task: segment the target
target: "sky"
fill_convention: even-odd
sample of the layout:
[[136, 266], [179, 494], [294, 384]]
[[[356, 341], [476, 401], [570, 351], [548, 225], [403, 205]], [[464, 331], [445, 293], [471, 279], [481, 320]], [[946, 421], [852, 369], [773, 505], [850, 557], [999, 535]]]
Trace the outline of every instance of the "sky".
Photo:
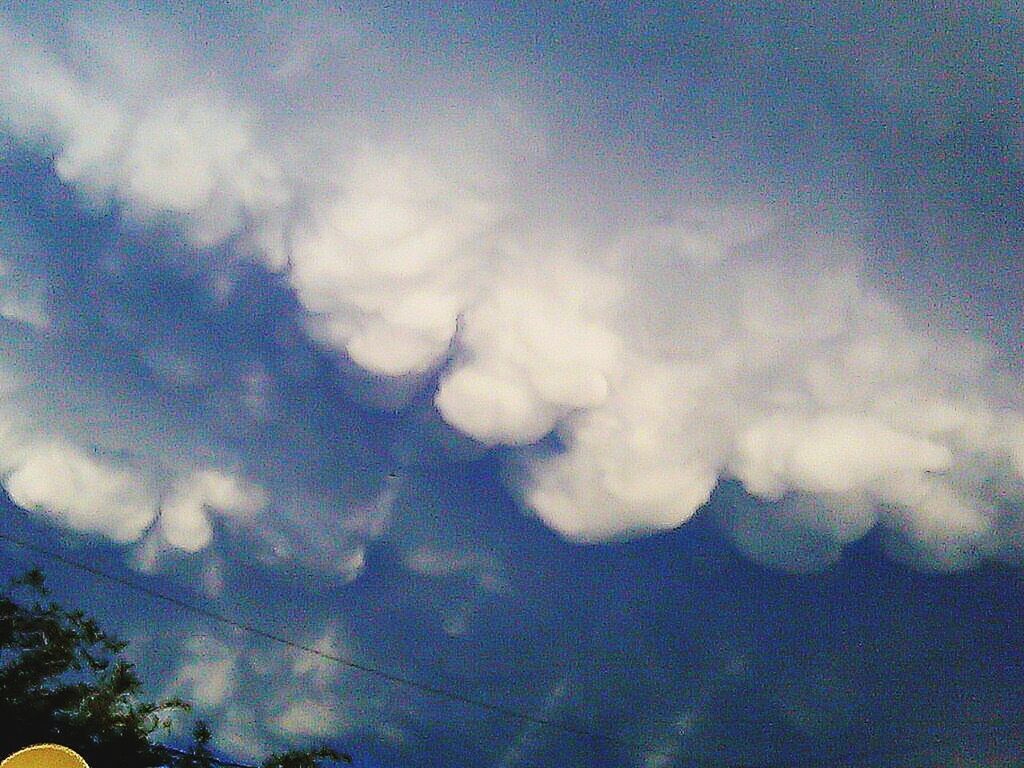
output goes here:
[[0, 11], [0, 474], [3, 533], [236, 622], [216, 621], [7, 542], [0, 551], [5, 576], [39, 562], [60, 599], [87, 608], [124, 637], [152, 696], [184, 696], [213, 727], [219, 753], [244, 762], [273, 750], [327, 741], [375, 768], [462, 766], [1013, 766], [1024, 756], [1024, 575], [1024, 15], [1015, 3], [521, 3], [221, 3], [29, 3]]

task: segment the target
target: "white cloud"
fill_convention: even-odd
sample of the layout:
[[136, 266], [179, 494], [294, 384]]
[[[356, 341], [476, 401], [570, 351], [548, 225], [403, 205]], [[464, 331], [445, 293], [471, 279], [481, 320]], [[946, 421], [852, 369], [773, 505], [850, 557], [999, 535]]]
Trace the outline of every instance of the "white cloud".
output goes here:
[[281, 715], [275, 720], [275, 724], [284, 732], [291, 736], [326, 737], [338, 732], [339, 722], [336, 715], [336, 709], [332, 702], [325, 703], [307, 698], [288, 703]]
[[31, 275], [20, 274], [16, 266], [6, 263], [0, 251], [0, 317], [10, 321], [24, 323], [39, 329], [45, 329], [49, 324], [49, 318], [46, 310], [44, 287], [38, 279]]
[[[756, 561], [797, 572], [828, 567], [853, 543], [880, 527], [891, 554], [927, 568], [955, 569], [987, 559], [1024, 560], [1024, 407], [1019, 376], [1003, 374], [985, 346], [909, 314], [863, 277], [861, 249], [832, 237], [824, 217], [797, 227], [781, 207], [734, 199], [713, 184], [670, 181], [668, 194], [611, 159], [594, 173], [565, 155], [615, 155], [585, 128], [575, 131], [513, 98], [462, 91], [457, 73], [418, 94], [370, 31], [283, 15], [267, 27], [239, 11], [248, 58], [199, 26], [188, 34], [129, 13], [23, 32], [0, 19], [0, 122], [87, 205], [113, 213], [101, 255], [24, 248], [0, 225], [0, 472], [13, 502], [81, 532], [135, 544], [135, 567], [179, 569], [212, 597], [245, 595], [271, 569], [298, 592], [305, 571], [315, 572], [299, 614], [314, 624], [317, 603], [334, 618], [350, 583], [375, 564], [370, 542], [384, 538], [398, 553], [417, 616], [445, 639], [444, 669], [489, 640], [494, 606], [531, 581], [477, 541], [493, 500], [445, 484], [493, 447], [523, 508], [569, 540], [597, 543], [680, 526], [707, 508], [724, 535]], [[219, 723], [218, 744], [247, 758], [306, 737], [374, 732], [399, 745], [404, 720], [446, 720], [444, 707], [415, 702], [325, 659], [235, 638], [189, 642], [169, 653], [168, 690], [194, 700]], [[655, 685], [632, 679], [646, 735], [673, 752], [712, 719], [702, 701], [651, 697]], [[850, 714], [832, 700], [856, 700], [855, 690], [808, 696], [783, 675], [764, 690], [793, 728], [827, 739]], [[339, 626], [309, 630], [277, 617], [324, 654], [369, 659]], [[738, 679], [749, 662], [726, 660], [728, 639], [700, 635], [718, 675]], [[552, 745], [551, 732], [528, 728], [505, 757], [511, 762]], [[552, 712], [579, 692], [561, 681], [548, 698]], [[379, 418], [352, 407], [353, 398], [393, 412]], [[623, 682], [609, 675], [596, 701]], [[646, 719], [659, 711], [672, 719], [654, 728]], [[379, 640], [377, 618], [358, 628]], [[401, 650], [381, 666], [402, 671]], [[900, 99], [909, 80], [892, 82]]]
[[583, 412], [565, 422], [560, 433], [566, 445], [565, 451], [555, 456], [528, 457], [524, 500], [551, 526], [575, 539], [596, 540], [649, 530], [674, 527], [687, 521], [708, 499], [717, 481], [716, 459], [708, 442], [700, 443], [703, 418], [696, 393], [687, 393], [689, 384], [683, 372], [664, 365], [645, 365], [637, 360], [603, 407]]
[[310, 316], [311, 333], [329, 345], [344, 351], [358, 364], [372, 372], [388, 376], [400, 376], [430, 370], [443, 358], [455, 334], [457, 317], [474, 293], [480, 277], [476, 253], [482, 233], [491, 225], [495, 215], [487, 200], [465, 188], [466, 179], [453, 178], [452, 168], [443, 168], [399, 150], [398, 154], [374, 151], [356, 159], [340, 182], [344, 192], [329, 204], [314, 226], [300, 231], [290, 252], [290, 279]]
[[528, 444], [539, 440], [570, 412], [599, 405], [608, 396], [608, 377], [617, 365], [622, 341], [601, 321], [615, 298], [616, 286], [609, 276], [537, 243], [535, 251], [515, 254], [511, 265], [495, 275], [495, 286], [463, 314], [458, 356], [440, 384], [434, 401], [447, 422], [475, 439], [488, 444]]
[[[196, 716], [207, 720], [215, 729], [214, 746], [240, 758], [257, 759], [286, 743], [291, 749], [315, 741], [340, 739], [385, 728], [396, 706], [382, 693], [378, 682], [353, 673], [349, 667], [314, 653], [291, 649], [239, 632], [224, 633], [222, 628], [187, 623], [175, 625], [174, 632], [150, 634], [151, 626], [134, 638], [131, 647], [162, 697], [180, 697], [196, 705]], [[313, 606], [292, 622], [290, 635], [319, 653], [344, 657], [356, 655], [348, 634], [334, 619], [326, 620], [318, 606]], [[273, 605], [264, 609], [274, 615], [279, 606]]]
[[[243, 110], [225, 102], [217, 93], [205, 92], [197, 77], [155, 40], [129, 38], [137, 29], [98, 33], [95, 25], [83, 30], [88, 37], [76, 40], [79, 65], [97, 60], [106, 65], [92, 79], [63, 64], [54, 52], [20, 42], [16, 34], [0, 28], [0, 52], [9, 63], [0, 74], [0, 101], [4, 106], [2, 118], [17, 135], [55, 147], [54, 170], [66, 182], [75, 184], [96, 205], [116, 198], [141, 218], [168, 217], [180, 224], [199, 245], [220, 241], [241, 227], [248, 217], [287, 202], [287, 194], [279, 179], [280, 171], [255, 146], [252, 128]], [[137, 43], [143, 67], [117, 60], [117, 49]], [[169, 91], [170, 83], [177, 85], [177, 92]]]
[[267, 501], [265, 493], [259, 488], [243, 484], [234, 478], [217, 471], [208, 470], [198, 472], [179, 482], [171, 496], [161, 504], [159, 530], [170, 546], [189, 552], [194, 552], [207, 547], [212, 537], [212, 529], [209, 517], [210, 510], [228, 517], [243, 519], [250, 518], [265, 507]]
[[833, 413], [817, 416], [808, 421], [791, 421], [777, 415], [761, 421], [740, 434], [734, 470], [750, 491], [760, 496], [777, 497], [790, 485], [818, 495], [842, 495], [886, 484], [897, 478], [923, 478], [926, 474], [946, 471], [953, 459], [950, 450], [941, 444], [896, 431], [875, 417]]
[[[778, 499], [790, 494], [817, 497], [821, 504], [776, 505], [744, 518], [742, 542], [756, 543], [759, 530], [772, 541], [790, 531], [794, 553], [807, 535], [830, 552], [865, 534], [877, 520], [915, 542], [935, 563], [947, 568], [972, 562], [981, 554], [998, 555], [1003, 548], [991, 525], [999, 512], [984, 500], [986, 482], [1003, 483], [1007, 493], [1019, 493], [1005, 466], [1012, 459], [1013, 421], [995, 418], [1000, 409], [1019, 415], [1020, 404], [1005, 405], [1005, 386], [983, 347], [955, 335], [917, 331], [890, 302], [862, 283], [845, 252], [837, 262], [821, 249], [829, 244], [782, 231], [792, 243], [783, 260], [776, 254], [778, 236], [732, 249], [714, 265], [678, 266], [683, 276], [669, 276], [675, 304], [643, 303], [646, 285], [636, 285], [632, 311], [649, 319], [631, 318], [631, 325], [659, 328], [658, 337], [630, 336], [634, 345], [612, 378], [611, 393], [603, 403], [562, 420], [558, 428], [564, 451], [525, 452], [524, 499], [544, 520], [570, 537], [588, 540], [680, 525], [708, 500], [720, 477], [734, 477], [760, 498]], [[665, 300], [664, 286], [654, 284], [654, 298]]]
[[[658, 200], [613, 166], [605, 172], [616, 184], [586, 178], [549, 152], [567, 141], [521, 104], [499, 97], [463, 96], [438, 109], [414, 99], [379, 122], [366, 118], [365, 93], [315, 106], [345, 83], [269, 79], [244, 87], [215, 54], [183, 51], [131, 20], [121, 29], [99, 22], [69, 27], [68, 50], [4, 31], [0, 100], [8, 127], [25, 140], [51, 148], [56, 174], [95, 200], [116, 199], [135, 220], [176, 223], [194, 246], [217, 246], [232, 259], [254, 258], [283, 275], [300, 303], [310, 336], [336, 355], [341, 371], [359, 368], [375, 390], [369, 401], [398, 409], [437, 373], [436, 410], [450, 425], [481, 444], [514, 447], [514, 488], [527, 507], [568, 538], [592, 541], [681, 525], [705, 504], [722, 478], [735, 478], [764, 499], [803, 498], [769, 507], [784, 519], [763, 522], [770, 539], [809, 537], [827, 558], [878, 523], [945, 568], [1009, 553], [986, 490], [994, 483], [1016, 499], [1024, 469], [1019, 381], [1001, 379], [986, 350], [958, 335], [919, 327], [863, 278], [859, 249], [755, 206], [681, 194]], [[210, 543], [214, 488], [205, 482], [171, 491], [159, 524], [168, 543], [192, 552]], [[274, 550], [295, 552], [301, 526], [344, 529], [327, 519], [345, 506], [327, 498], [316, 501], [331, 513], [275, 513]], [[347, 532], [311, 559], [356, 574], [363, 568], [362, 533]], [[199, 387], [204, 373], [194, 359], [149, 353], [152, 366]], [[43, 492], [31, 473], [13, 476], [22, 501], [38, 506], [66, 503]], [[326, 54], [299, 47], [276, 71], [306, 70]], [[135, 72], [118, 51], [120, 44], [153, 49], [146, 66]], [[737, 541], [752, 543], [758, 515], [730, 524]], [[128, 483], [91, 470], [98, 484]], [[362, 54], [387, 57], [361, 38]], [[532, 446], [553, 432], [560, 446]]]
[[405, 554], [404, 563], [409, 570], [422, 575], [434, 577], [447, 577], [459, 574], [470, 574], [479, 588], [490, 593], [500, 593], [508, 591], [507, 577], [499, 560], [493, 555], [485, 551], [460, 551], [456, 549], [445, 549], [427, 545], [420, 545]]
[[142, 480], [133, 473], [90, 456], [73, 445], [52, 442], [27, 447], [17, 465], [4, 477], [4, 484], [12, 500], [21, 507], [51, 514], [62, 523], [78, 530], [103, 534], [117, 542], [127, 542], [136, 540], [154, 519], [156, 508], [155, 496]]

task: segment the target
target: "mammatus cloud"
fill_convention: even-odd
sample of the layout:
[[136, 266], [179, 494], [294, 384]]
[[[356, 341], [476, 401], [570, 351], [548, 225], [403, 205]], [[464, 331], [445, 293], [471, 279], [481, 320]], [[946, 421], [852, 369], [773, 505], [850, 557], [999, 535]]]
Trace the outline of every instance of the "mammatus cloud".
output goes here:
[[[779, 500], [792, 494], [816, 501], [763, 508], [761, 517], [786, 514], [785, 525], [844, 543], [860, 538], [878, 522], [913, 540], [933, 563], [947, 567], [986, 555], [1016, 557], [1018, 553], [1004, 548], [1003, 511], [990, 497], [992, 484], [1019, 500], [1021, 424], [1019, 400], [1010, 381], [1001, 382], [990, 366], [988, 352], [964, 339], [920, 332], [846, 267], [829, 268], [827, 259], [805, 260], [798, 274], [778, 275], [779, 261], [769, 267], [734, 261], [703, 284], [717, 286], [692, 314], [683, 309], [681, 324], [658, 341], [675, 347], [671, 357], [634, 360], [609, 399], [599, 407], [573, 415], [558, 429], [567, 449], [555, 457], [527, 458], [527, 503], [558, 528], [583, 539], [617, 534], [635, 528], [670, 527], [686, 520], [709, 498], [721, 476], [734, 478], [761, 499]], [[738, 540], [756, 548], [756, 533]]]
[[245, 487], [234, 478], [215, 471], [208, 470], [196, 473], [178, 482], [169, 498], [162, 504], [159, 525], [160, 535], [172, 546], [188, 552], [194, 552], [208, 545], [212, 537], [212, 529], [206, 510], [214, 510], [226, 515], [248, 518], [262, 510], [266, 504], [265, 494], [257, 487]]
[[[668, 765], [673, 754], [721, 759], [723, 744], [758, 763], [780, 743], [854, 744], [866, 716], [873, 733], [917, 717], [898, 741], [915, 746], [936, 722], [981, 755], [962, 710], [967, 697], [979, 723], [1021, 710], [1005, 674], [1020, 655], [988, 627], [992, 614], [1013, 631], [1015, 614], [971, 579], [905, 581], [842, 551], [874, 530], [893, 555], [926, 567], [955, 570], [990, 558], [1019, 564], [1024, 548], [1024, 412], [1019, 375], [1006, 373], [996, 351], [898, 303], [869, 278], [864, 246], [834, 234], [831, 216], [740, 197], [728, 185], [629, 167], [629, 154], [593, 125], [574, 126], [518, 78], [430, 64], [344, 14], [197, 15], [182, 22], [110, 8], [0, 21], [0, 480], [13, 502], [62, 527], [131, 547], [128, 566], [204, 593], [204, 601], [320, 650], [641, 743], [667, 755], [609, 748], [606, 764]], [[325, 736], [363, 735], [413, 762], [594, 764], [585, 744], [558, 732], [500, 721], [217, 626], [194, 626], [149, 607], [133, 644], [150, 675], [165, 692], [191, 698], [217, 725], [218, 745], [239, 758]], [[903, 66], [908, 42], [878, 36], [891, 61], [856, 50], [851, 70], [921, 117], [964, 111], [992, 89], [983, 76], [960, 75], [953, 99], [934, 91], [944, 72]], [[572, 547], [512, 513], [492, 475], [501, 473], [520, 506], [570, 542], [640, 539], [620, 547]], [[756, 560], [793, 572], [838, 565], [814, 580], [764, 572], [706, 536], [708, 523]], [[948, 623], [956, 646], [977, 649], [959, 665], [935, 664]], [[662, 25], [639, 19], [629, 32], [646, 46]], [[737, 71], [757, 87], [763, 61], [755, 56]], [[942, 135], [948, 125], [914, 118], [917, 134]], [[694, 519], [685, 536], [643, 538]], [[735, 62], [726, 36], [714, 57]], [[758, 39], [790, 33], [785, 19]], [[886, 111], [852, 98], [874, 120]]]
[[[940, 329], [919, 327], [862, 277], [858, 250], [747, 205], [725, 207], [690, 194], [657, 201], [630, 189], [640, 202], [624, 216], [612, 190], [597, 190], [597, 215], [565, 202], [562, 195], [587, 183], [547, 158], [540, 122], [462, 99], [440, 115], [425, 108], [382, 134], [341, 135], [367, 106], [355, 99], [297, 115], [290, 107], [311, 98], [273, 81], [246, 84], [216, 68], [217, 56], [191, 56], [139, 20], [116, 31], [96, 22], [65, 25], [66, 50], [7, 25], [0, 32], [0, 102], [8, 131], [51, 158], [53, 171], [91, 206], [117, 206], [130, 221], [171, 225], [186, 237], [215, 293], [231, 292], [230, 262], [252, 261], [283, 277], [298, 300], [310, 338], [381, 384], [376, 402], [397, 410], [435, 375], [434, 407], [450, 426], [485, 446], [509, 446], [509, 478], [525, 507], [568, 538], [595, 541], [679, 526], [701, 509], [723, 478], [734, 478], [752, 495], [775, 502], [757, 513], [723, 514], [722, 525], [740, 546], [786, 565], [786, 545], [764, 549], [758, 530], [777, 543], [794, 534], [792, 560], [805, 562], [799, 543], [810, 536], [833, 554], [878, 524], [900, 536], [930, 565], [953, 568], [986, 557], [1019, 559], [1024, 468], [1024, 413], [1018, 381], [1001, 380], [988, 349]], [[204, 466], [154, 483], [57, 436], [7, 450], [5, 485], [17, 504], [51, 512], [68, 525], [124, 541], [138, 540], [160, 514], [155, 531], [171, 547], [194, 553], [212, 541], [207, 509], [247, 518], [268, 504], [263, 490]], [[33, 301], [4, 313], [29, 336], [43, 334], [48, 314]], [[146, 49], [146, 67], [128, 66], [121, 46]]]
[[49, 443], [31, 447], [6, 478], [5, 485], [12, 500], [23, 508], [48, 512], [70, 527], [87, 532], [101, 533], [121, 542], [137, 540], [153, 518], [156, 506], [155, 500], [132, 474], [94, 460], [75, 446], [58, 443]]
[[[177, 660], [176, 666], [160, 673], [162, 695], [194, 702], [207, 716], [229, 725], [217, 733], [218, 745], [236, 755], [256, 760], [278, 743], [325, 739], [342, 732], [373, 728], [377, 722], [366, 719], [364, 707], [376, 696], [352, 671], [328, 659], [298, 651], [287, 651], [238, 634], [226, 635], [215, 628], [213, 633], [195, 632], [179, 642], [159, 633], [138, 633], [133, 642], [137, 654], [160, 654]], [[345, 632], [335, 625], [320, 627], [316, 635], [302, 640], [304, 645], [328, 656], [351, 655], [353, 650]], [[280, 684], [283, 679], [290, 681], [285, 687]]]

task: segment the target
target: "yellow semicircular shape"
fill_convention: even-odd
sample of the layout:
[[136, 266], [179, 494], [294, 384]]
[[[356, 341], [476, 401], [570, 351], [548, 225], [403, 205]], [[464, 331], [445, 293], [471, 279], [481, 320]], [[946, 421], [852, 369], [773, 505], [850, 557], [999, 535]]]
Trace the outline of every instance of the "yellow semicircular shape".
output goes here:
[[0, 768], [88, 768], [87, 764], [81, 756], [69, 748], [54, 744], [39, 744], [22, 749], [0, 762]]

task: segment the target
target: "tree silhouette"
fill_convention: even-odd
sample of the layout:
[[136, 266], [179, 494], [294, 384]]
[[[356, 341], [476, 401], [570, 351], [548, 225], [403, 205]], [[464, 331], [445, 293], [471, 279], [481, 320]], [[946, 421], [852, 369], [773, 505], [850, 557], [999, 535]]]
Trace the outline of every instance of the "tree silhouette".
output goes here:
[[[191, 705], [177, 698], [153, 703], [141, 697], [141, 683], [132, 664], [119, 657], [127, 644], [104, 632], [96, 622], [79, 610], [69, 610], [49, 600], [42, 572], [35, 568], [11, 583], [0, 599], [0, 759], [28, 745], [47, 742], [63, 744], [81, 754], [90, 765], [132, 768], [209, 768], [232, 764], [216, 758], [210, 748], [211, 732], [206, 724], [198, 721], [193, 728], [193, 744], [190, 750], [177, 750], [157, 743], [153, 736], [169, 727], [172, 714], [189, 710]], [[350, 756], [325, 747], [272, 755], [263, 762], [263, 768], [319, 768], [321, 761], [353, 762]], [[19, 602], [19, 592], [31, 596]]]

